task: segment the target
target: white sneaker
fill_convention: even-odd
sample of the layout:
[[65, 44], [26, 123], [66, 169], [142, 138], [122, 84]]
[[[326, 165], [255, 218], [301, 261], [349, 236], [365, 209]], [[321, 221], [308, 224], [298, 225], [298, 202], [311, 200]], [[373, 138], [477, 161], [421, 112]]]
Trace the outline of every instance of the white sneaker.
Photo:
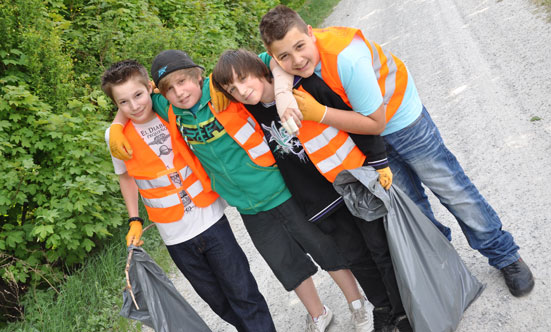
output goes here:
[[307, 323], [306, 332], [325, 332], [326, 328], [330, 325], [331, 321], [332, 321], [333, 315], [330, 309], [324, 305], [324, 313], [321, 315], [315, 320], [308, 314], [306, 315]]
[[366, 301], [363, 297], [358, 300], [349, 303], [349, 308], [351, 312], [351, 319], [354, 326], [356, 332], [370, 332], [372, 327], [369, 320], [370, 312], [367, 311]]

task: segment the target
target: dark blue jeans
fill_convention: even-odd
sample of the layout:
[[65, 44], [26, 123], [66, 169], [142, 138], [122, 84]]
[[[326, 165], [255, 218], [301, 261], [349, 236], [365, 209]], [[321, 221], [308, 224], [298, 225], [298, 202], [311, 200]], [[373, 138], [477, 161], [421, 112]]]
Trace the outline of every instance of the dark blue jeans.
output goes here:
[[275, 331], [275, 327], [266, 302], [259, 290], [256, 281], [251, 273], [247, 258], [236, 240], [226, 217], [224, 215], [218, 222], [202, 233], [194, 238], [176, 245], [166, 246], [176, 265], [188, 280], [201, 298], [223, 319], [234, 326], [239, 331]]
[[503, 230], [501, 220], [465, 173], [455, 156], [448, 150], [437, 128], [426, 109], [424, 107], [421, 116], [408, 127], [384, 137], [386, 143], [389, 162], [394, 176], [392, 182], [405, 192], [416, 204], [427, 217], [450, 239], [450, 229], [437, 221], [433, 213], [429, 202], [422, 185], [430, 189], [444, 206], [452, 213], [458, 222], [471, 247], [487, 257], [490, 265], [500, 269], [518, 260], [519, 256], [518, 251], [519, 247], [515, 243], [511, 234]]

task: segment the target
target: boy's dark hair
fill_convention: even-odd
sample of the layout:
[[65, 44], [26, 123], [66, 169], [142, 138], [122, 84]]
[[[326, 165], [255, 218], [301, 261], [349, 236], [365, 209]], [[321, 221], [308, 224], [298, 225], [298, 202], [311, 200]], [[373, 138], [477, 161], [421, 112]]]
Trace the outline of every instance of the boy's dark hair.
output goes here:
[[228, 50], [223, 52], [213, 70], [212, 75], [213, 83], [217, 90], [223, 92], [226, 97], [233, 101], [237, 101], [222, 87], [230, 84], [234, 82], [233, 71], [235, 71], [237, 78], [243, 78], [252, 75], [258, 78], [265, 78], [268, 82], [272, 82], [271, 74], [268, 68], [260, 58], [253, 52], [243, 49], [236, 50]]
[[308, 25], [303, 20], [297, 12], [283, 5], [278, 5], [266, 13], [262, 18], [259, 27], [261, 38], [267, 50], [273, 42], [283, 39], [290, 30], [295, 27], [299, 29], [299, 31], [306, 33], [308, 32]]
[[115, 103], [112, 92], [113, 86], [119, 85], [125, 83], [131, 78], [136, 78], [146, 86], [149, 86], [149, 76], [146, 68], [135, 60], [129, 59], [113, 63], [110, 68], [105, 71], [101, 78], [101, 87], [105, 94]]

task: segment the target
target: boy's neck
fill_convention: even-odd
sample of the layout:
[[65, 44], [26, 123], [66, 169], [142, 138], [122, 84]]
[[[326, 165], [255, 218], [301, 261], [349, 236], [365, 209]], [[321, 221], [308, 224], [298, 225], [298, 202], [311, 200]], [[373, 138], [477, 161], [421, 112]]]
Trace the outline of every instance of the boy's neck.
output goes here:
[[264, 84], [264, 92], [261, 101], [264, 104], [269, 104], [274, 102], [275, 100], [274, 87], [273, 83], [268, 82], [267, 80], [263, 78], [262, 80]]

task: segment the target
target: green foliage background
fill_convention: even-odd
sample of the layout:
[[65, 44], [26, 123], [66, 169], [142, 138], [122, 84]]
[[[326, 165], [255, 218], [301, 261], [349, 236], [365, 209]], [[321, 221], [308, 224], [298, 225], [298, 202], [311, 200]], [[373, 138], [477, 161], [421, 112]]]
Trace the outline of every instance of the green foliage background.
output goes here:
[[124, 0], [13, 0], [0, 2], [0, 174], [0, 284], [25, 286], [62, 282], [67, 270], [83, 261], [95, 249], [108, 239], [115, 229], [125, 224], [125, 210], [104, 139], [104, 131], [113, 117], [113, 108], [100, 89], [100, 75], [110, 64], [121, 59], [135, 58], [149, 68], [152, 58], [161, 50], [173, 48], [186, 50], [195, 61], [210, 70], [221, 52], [227, 48], [246, 47], [255, 51], [262, 50], [257, 28], [260, 17], [278, 2], [274, 0]]

